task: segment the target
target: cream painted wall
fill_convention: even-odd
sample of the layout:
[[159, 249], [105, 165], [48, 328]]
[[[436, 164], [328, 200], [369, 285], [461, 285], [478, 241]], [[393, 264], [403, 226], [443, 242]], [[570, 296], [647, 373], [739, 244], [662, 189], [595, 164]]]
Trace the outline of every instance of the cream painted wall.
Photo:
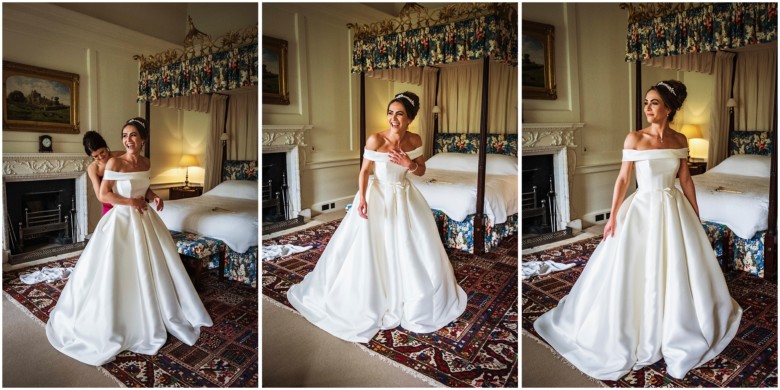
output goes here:
[[[350, 73], [351, 53], [351, 35], [346, 23], [365, 23], [380, 20], [388, 16], [371, 8], [355, 3], [351, 4], [333, 3], [326, 4], [264, 3], [262, 7], [263, 35], [286, 40], [288, 44], [288, 81], [291, 104], [287, 106], [275, 105], [263, 105], [262, 124], [267, 125], [296, 124], [314, 126], [304, 135], [308, 147], [303, 151], [301, 179], [303, 208], [311, 208], [314, 213], [321, 212], [321, 204], [335, 202], [339, 207], [351, 201], [358, 189], [357, 176], [359, 169], [359, 126], [358, 121], [359, 75]], [[372, 132], [384, 125], [387, 99], [392, 92], [387, 83], [366, 78], [366, 93], [367, 133]]]
[[[553, 101], [522, 99], [522, 123], [584, 122], [585, 126], [575, 132], [576, 167], [572, 180], [571, 194], [572, 204], [572, 219], [583, 218], [588, 222], [594, 214], [610, 211], [613, 187], [621, 165], [622, 147], [626, 134], [634, 128], [634, 64], [625, 62], [626, 11], [619, 8], [618, 3], [522, 3], [522, 19], [555, 25], [555, 65], [559, 99]], [[682, 80], [689, 87], [689, 97], [672, 127], [679, 129], [683, 123], [701, 123], [703, 131], [708, 128], [713, 82], [712, 76], [654, 68], [643, 66], [642, 71], [642, 91], [660, 80], [672, 78]]]

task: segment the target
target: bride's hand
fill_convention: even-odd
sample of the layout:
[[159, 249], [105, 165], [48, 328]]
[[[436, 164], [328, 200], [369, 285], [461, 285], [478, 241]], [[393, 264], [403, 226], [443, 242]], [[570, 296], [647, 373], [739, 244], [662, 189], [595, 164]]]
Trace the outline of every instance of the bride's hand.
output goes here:
[[389, 151], [389, 157], [390, 161], [405, 168], [410, 168], [412, 164], [412, 160], [411, 160], [406, 153], [399, 149]]
[[367, 219], [367, 203], [365, 199], [361, 199], [357, 208], [358, 213], [361, 218]]
[[135, 208], [136, 208], [142, 215], [144, 210], [146, 210], [148, 206], [143, 196], [140, 196], [135, 198], [131, 198], [131, 206]]
[[615, 218], [610, 217], [610, 218], [605, 226], [603, 236], [606, 240], [607, 237], [614, 237], [615, 228], [616, 223], [614, 219]]

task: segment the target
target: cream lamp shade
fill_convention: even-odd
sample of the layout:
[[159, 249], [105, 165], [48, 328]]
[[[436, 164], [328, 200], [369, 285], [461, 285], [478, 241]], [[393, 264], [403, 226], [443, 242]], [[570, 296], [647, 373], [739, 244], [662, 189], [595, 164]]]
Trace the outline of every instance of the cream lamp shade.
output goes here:
[[734, 98], [729, 98], [726, 105], [727, 107], [732, 108], [737, 106], [736, 102]]
[[691, 158], [704, 160], [708, 160], [709, 143], [707, 140], [700, 138], [694, 138], [689, 140], [689, 153]]
[[220, 134], [220, 141], [227, 141], [229, 139], [228, 134], [229, 133], [224, 132]]
[[436, 114], [440, 113], [440, 109], [439, 106], [433, 106], [432, 112], [435, 114]]
[[183, 167], [197, 166], [200, 164], [199, 163], [196, 157], [192, 155], [182, 155], [182, 156], [179, 162], [179, 165]]
[[703, 136], [701, 130], [698, 125], [692, 124], [687, 124], [682, 126], [681, 133], [683, 133], [686, 137], [686, 138], [690, 140], [696, 138], [703, 138]]
[[192, 155], [182, 155], [182, 156], [179, 162], [179, 166], [186, 167], [186, 169], [185, 188], [190, 188], [189, 186], [188, 175], [188, 168], [192, 166], [196, 166], [200, 165], [196, 157]]

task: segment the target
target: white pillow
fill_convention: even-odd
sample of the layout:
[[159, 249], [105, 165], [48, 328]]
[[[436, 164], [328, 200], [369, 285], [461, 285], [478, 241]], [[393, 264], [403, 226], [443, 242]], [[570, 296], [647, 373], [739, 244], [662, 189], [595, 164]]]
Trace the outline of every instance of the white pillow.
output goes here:
[[[451, 170], [455, 171], [478, 172], [478, 166], [479, 156], [476, 154], [452, 153], [438, 153], [426, 161], [426, 167], [432, 169]], [[498, 175], [518, 175], [518, 157], [496, 154], [487, 154], [486, 159], [486, 173]]]
[[729, 157], [716, 166], [709, 170], [709, 172], [736, 175], [762, 177], [770, 178], [771, 162], [771, 156], [751, 155], [740, 154], [742, 155], [734, 155]]
[[245, 180], [228, 180], [219, 184], [207, 192], [208, 195], [225, 197], [246, 199], [253, 200], [258, 200], [258, 192], [257, 181]]

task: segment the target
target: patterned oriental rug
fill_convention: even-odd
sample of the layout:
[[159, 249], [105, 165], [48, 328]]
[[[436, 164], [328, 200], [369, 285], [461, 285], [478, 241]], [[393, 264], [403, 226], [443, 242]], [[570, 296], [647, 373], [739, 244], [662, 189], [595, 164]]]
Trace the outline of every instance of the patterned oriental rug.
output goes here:
[[[126, 387], [258, 387], [258, 309], [257, 290], [238, 283], [220, 280], [215, 269], [202, 274], [196, 286], [200, 297], [215, 325], [203, 329], [197, 344], [191, 347], [169, 335], [167, 342], [155, 356], [137, 354], [127, 351], [120, 353], [113, 362], [101, 366], [100, 370], [113, 376], [117, 383]], [[3, 293], [40, 324], [45, 325], [67, 280], [63, 280], [27, 285], [19, 281], [19, 275], [36, 271], [44, 266], [55, 267], [73, 267], [78, 259], [77, 257], [3, 273]]]
[[[378, 355], [395, 365], [434, 385], [456, 387], [518, 387], [518, 352], [517, 315], [518, 246], [516, 237], [509, 237], [500, 246], [479, 257], [457, 250], [447, 251], [460, 285], [468, 295], [468, 307], [460, 318], [435, 333], [418, 334], [399, 328], [381, 331], [368, 343], [359, 345], [370, 353]], [[290, 286], [297, 283], [312, 270], [340, 221], [338, 220], [284, 236], [264, 241], [262, 245], [275, 245], [286, 244], [314, 246], [311, 250], [263, 263], [263, 279], [262, 290], [264, 296], [293, 310], [286, 298], [286, 293]]]
[[[770, 387], [777, 388], [778, 358], [777, 351], [778, 285], [744, 272], [735, 271], [725, 275], [731, 296], [743, 307], [743, 317], [737, 334], [734, 339], [722, 353], [704, 365], [691, 371], [681, 380], [667, 376], [664, 359], [652, 365], [630, 373], [617, 381], [599, 381], [607, 387]], [[568, 270], [525, 280], [522, 287], [523, 313], [522, 325], [524, 334], [549, 347], [539, 336], [533, 328], [533, 323], [537, 318], [557, 305], [560, 299], [567, 295], [582, 271], [585, 264], [601, 240], [601, 236], [523, 256], [522, 261], [543, 260], [553, 260], [565, 263], [575, 263], [579, 266]], [[553, 351], [557, 358], [565, 360]]]

